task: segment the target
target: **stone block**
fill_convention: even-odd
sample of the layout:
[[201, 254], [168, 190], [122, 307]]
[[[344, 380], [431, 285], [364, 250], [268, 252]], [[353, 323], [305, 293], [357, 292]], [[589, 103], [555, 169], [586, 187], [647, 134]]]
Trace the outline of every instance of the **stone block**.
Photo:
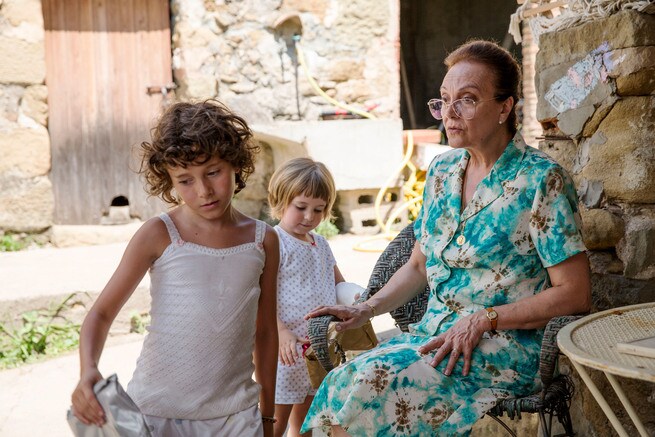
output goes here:
[[655, 67], [651, 67], [625, 76], [618, 77], [616, 81], [617, 94], [621, 96], [642, 95], [655, 94]]
[[619, 274], [602, 274], [592, 273], [591, 277], [592, 299], [592, 305], [591, 312], [603, 311], [608, 309], [622, 306], [655, 301], [655, 280], [640, 280], [627, 278]]
[[652, 94], [655, 90], [655, 46], [646, 46], [644, 47], [630, 47], [622, 49], [613, 50], [605, 54], [605, 63], [608, 67], [608, 77], [616, 79], [617, 93], [622, 96], [641, 95]]
[[595, 147], [604, 145], [607, 141], [607, 138], [601, 130], [598, 130], [589, 137], [585, 137], [579, 142], [579, 146], [573, 162], [574, 166], [573, 170], [575, 174], [581, 173], [584, 168], [591, 160], [590, 154], [590, 150]]
[[582, 218], [583, 228], [582, 232], [585, 245], [589, 250], [595, 250], [613, 248], [623, 236], [624, 228], [623, 220], [618, 216], [605, 209], [586, 209], [582, 208], [580, 212]]
[[617, 256], [623, 261], [625, 267], [624, 274], [627, 278], [638, 279], [655, 279], [655, 213], [650, 213], [646, 214], [626, 217], [625, 234], [623, 238], [619, 241], [616, 247]]
[[607, 52], [613, 50], [632, 47], [649, 46], [655, 45], [655, 34], [652, 30], [655, 26], [655, 15], [641, 13], [630, 10], [625, 10], [605, 18], [588, 22], [581, 25], [544, 34], [540, 36], [539, 44], [540, 48], [536, 60], [536, 71], [563, 63], [571, 63], [583, 58], [593, 51]]
[[301, 12], [308, 12], [316, 16], [319, 20], [323, 20], [331, 3], [329, 0], [283, 0], [281, 9], [289, 11], [290, 10]]
[[[259, 218], [261, 212], [267, 209], [268, 184], [273, 171], [273, 154], [270, 145], [264, 143], [260, 143], [261, 151], [256, 157], [255, 166], [255, 171], [248, 178], [246, 182], [246, 187], [235, 196], [234, 200], [239, 200], [239, 204], [247, 207], [249, 211], [254, 211], [258, 213], [253, 217]], [[247, 214], [246, 210], [242, 212]]]
[[189, 74], [185, 71], [176, 70], [174, 73], [177, 80], [176, 81], [180, 86], [180, 94], [189, 100], [200, 99], [204, 99], [216, 97], [218, 89], [218, 84], [216, 79], [214, 76], [210, 76], [198, 74]]
[[546, 153], [550, 156], [557, 162], [570, 174], [574, 174], [573, 167], [574, 157], [577, 155], [577, 146], [575, 142], [571, 140], [549, 139], [547, 140], [543, 140], [539, 142], [538, 149]]
[[602, 181], [592, 180], [588, 180], [579, 176], [574, 176], [574, 181], [577, 188], [577, 194], [580, 202], [588, 208], [598, 208], [600, 205], [604, 197], [604, 189]]
[[[533, 414], [522, 412], [520, 420], [509, 420], [506, 416], [501, 419], [508, 428], [518, 436], [523, 436], [538, 435], [539, 429], [539, 418], [538, 414]], [[500, 436], [508, 434], [503, 426], [489, 416], [486, 415], [476, 422], [472, 428], [470, 437], [479, 437]], [[553, 420], [553, 430], [559, 429], [557, 421]]]
[[586, 153], [581, 146], [581, 154], [587, 153], [581, 176], [588, 180], [602, 182], [605, 193], [608, 198], [625, 202], [642, 203], [655, 203], [655, 96], [650, 97], [630, 97], [617, 101], [610, 112], [600, 124], [595, 135], [596, 139], [588, 148]]
[[39, 129], [22, 129], [18, 128], [10, 131], [0, 136], [0, 155], [2, 158], [0, 161], [0, 175], [9, 172], [13, 174], [18, 174], [24, 177], [33, 177], [46, 175], [49, 172], [51, 163], [50, 146], [50, 142], [48, 134], [45, 128]]
[[363, 79], [352, 79], [338, 84], [337, 84], [335, 88], [337, 92], [336, 97], [337, 100], [348, 102], [361, 102], [370, 97], [372, 94], [371, 88], [368, 81]]
[[587, 121], [582, 132], [582, 137], [590, 137], [594, 135], [603, 119], [604, 119], [611, 110], [618, 99], [616, 96], [612, 95], [606, 99], [601, 102], [597, 105], [595, 110], [593, 114]]
[[325, 66], [323, 77], [328, 80], [336, 82], [342, 82], [354, 79], [358, 79], [362, 78], [364, 66], [362, 62], [356, 58], [339, 58]]
[[12, 123], [17, 123], [21, 101], [25, 93], [25, 88], [21, 86], [11, 84], [13, 85], [0, 85], [0, 118]]
[[[341, 215], [343, 220], [343, 231], [367, 235], [379, 233], [382, 230], [377, 221], [378, 215], [375, 206], [375, 202], [379, 193], [378, 189], [362, 189], [360, 190], [346, 190], [338, 192], [337, 203], [337, 208]], [[393, 213], [397, 216], [394, 220], [394, 227], [401, 228], [408, 223], [408, 215], [406, 210], [399, 210], [402, 204], [401, 192], [401, 188], [389, 188], [385, 193], [379, 208], [379, 218], [383, 223], [387, 223]]]
[[255, 162], [255, 169], [254, 173], [250, 175], [247, 181], [247, 185], [243, 192], [250, 189], [247, 197], [256, 200], [266, 200], [268, 195], [268, 184], [274, 170], [274, 162], [273, 153], [270, 146], [262, 145], [261, 147], [261, 151], [257, 156]]
[[595, 106], [591, 104], [572, 109], [558, 115], [558, 127], [563, 133], [572, 138], [576, 138], [579, 137], [585, 125], [591, 118], [595, 111]]
[[43, 84], [45, 79], [45, 51], [43, 42], [29, 42], [15, 38], [9, 38], [5, 36], [0, 36], [0, 53], [11, 57], [11, 62], [4, 62], [0, 63], [0, 83], [31, 84]]
[[[373, 235], [381, 232], [382, 230], [376, 219], [376, 209], [372, 206], [366, 206], [364, 207], [356, 208], [346, 212], [341, 211], [343, 220], [343, 231], [361, 235]], [[385, 203], [380, 205], [379, 211], [383, 220], [393, 212], [394, 204]], [[399, 216], [398, 224], [398, 228], [401, 229], [403, 224], [407, 224], [407, 213], [405, 212]]]
[[[358, 190], [340, 190], [338, 193], [337, 205], [340, 211], [346, 212], [360, 208], [374, 206], [376, 200], [379, 193], [379, 189], [360, 189]], [[401, 193], [401, 189], [398, 187], [393, 187], [386, 190], [381, 203], [394, 203], [399, 201]]]
[[48, 107], [47, 102], [48, 90], [45, 85], [34, 85], [27, 88], [26, 89], [21, 102], [20, 109], [23, 114], [39, 123], [41, 126], [47, 126], [48, 114]]
[[[535, 81], [539, 98], [537, 105], [537, 118], [541, 123], [558, 119], [558, 126], [563, 130], [561, 124], [565, 126], [569, 135], [578, 135], [584, 125], [594, 112], [595, 108], [614, 93], [614, 86], [608, 78], [607, 69], [603, 60], [603, 54], [592, 52], [582, 58], [556, 65], [545, 65], [536, 72]], [[547, 49], [542, 48], [540, 52]]]
[[25, 22], [35, 24], [43, 28], [43, 16], [41, 6], [41, 0], [5, 0], [1, 2], [2, 6], [2, 14], [4, 19], [5, 19], [14, 26], [19, 26], [20, 24]]
[[227, 106], [236, 113], [243, 117], [247, 121], [249, 125], [264, 124], [270, 123], [273, 121], [269, 111], [265, 110], [274, 102], [272, 90], [259, 88], [253, 93], [254, 97], [248, 96], [232, 95], [223, 99]]
[[40, 232], [50, 227], [53, 221], [54, 207], [54, 196], [50, 181], [47, 177], [21, 178], [13, 176], [5, 176], [0, 178], [0, 217], [0, 229], [17, 232]]
[[622, 274], [624, 270], [624, 264], [610, 251], [589, 251], [588, 255], [591, 273], [602, 274]]

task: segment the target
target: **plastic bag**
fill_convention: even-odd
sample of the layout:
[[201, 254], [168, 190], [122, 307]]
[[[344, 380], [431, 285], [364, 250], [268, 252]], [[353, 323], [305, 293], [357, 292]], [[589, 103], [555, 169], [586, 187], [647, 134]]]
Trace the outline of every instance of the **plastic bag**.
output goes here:
[[85, 425], [73, 415], [70, 408], [67, 413], [67, 420], [75, 436], [80, 437], [152, 437], [143, 415], [138, 407], [125, 391], [118, 381], [117, 375], [113, 374], [107, 378], [97, 382], [94, 386], [94, 392], [105, 413], [106, 423], [101, 427], [94, 425]]

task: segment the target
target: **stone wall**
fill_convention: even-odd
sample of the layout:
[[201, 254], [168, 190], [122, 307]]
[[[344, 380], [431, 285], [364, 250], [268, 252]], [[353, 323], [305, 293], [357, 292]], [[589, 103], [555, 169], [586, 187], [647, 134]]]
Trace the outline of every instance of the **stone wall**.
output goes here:
[[[193, 100], [216, 97], [245, 118], [251, 125], [269, 125], [279, 121], [315, 121], [321, 119], [321, 112], [334, 110], [334, 106], [319, 95], [311, 85], [297, 55], [294, 36], [298, 36], [308, 72], [327, 96], [362, 110], [370, 109], [378, 118], [398, 118], [400, 102], [399, 73], [399, 16], [397, 0], [310, 0], [247, 0], [236, 2], [224, 0], [172, 0], [173, 29], [173, 64], [175, 81], [179, 87], [176, 92], [178, 99]], [[266, 184], [276, 164], [267, 143], [258, 159], [252, 181], [235, 199], [237, 207], [256, 217], [266, 218]]]
[[538, 51], [538, 47], [534, 41], [531, 30], [525, 21], [522, 26], [522, 79], [523, 83], [522, 92], [523, 96], [521, 132], [527, 145], [535, 146], [539, 143], [536, 138], [541, 136], [542, 132], [542, 128], [536, 117], [537, 99], [535, 84], [535, 69], [536, 55]]
[[4, 61], [0, 63], [0, 157], [0, 231], [38, 232], [51, 226], [53, 217], [54, 199], [48, 174], [50, 169], [50, 145], [47, 127], [47, 89], [45, 85], [45, 64], [43, 19], [40, 0], [0, 0], [0, 56]]
[[224, 1], [172, 0], [173, 28], [173, 64], [175, 80], [180, 87], [177, 94], [181, 99], [197, 99], [218, 97], [253, 123], [265, 123], [277, 120], [317, 120], [322, 110], [333, 107], [316, 94], [298, 63], [292, 36], [298, 33], [309, 71], [326, 94], [338, 101], [364, 108], [370, 105], [377, 105], [373, 112], [381, 118], [395, 118], [399, 116], [398, 17], [397, 0], [311, 0], [247, 0], [236, 2]]
[[[346, 0], [246, 0], [237, 2], [226, 0], [171, 0], [174, 78], [179, 88], [176, 93], [179, 100], [194, 100], [216, 97], [222, 100], [252, 123], [269, 123], [279, 120], [318, 120], [322, 111], [334, 108], [315, 93], [298, 63], [292, 35], [299, 34], [309, 71], [327, 95], [339, 101], [362, 108], [373, 107], [374, 114], [381, 118], [397, 118], [399, 114], [398, 0]], [[0, 225], [0, 231], [38, 232], [50, 227], [53, 221], [54, 199], [48, 174], [50, 170], [50, 146], [47, 128], [47, 89], [45, 85], [45, 56], [43, 18], [40, 0], [0, 0], [0, 53], [6, 61], [0, 65]], [[257, 170], [246, 190], [238, 196], [240, 206], [255, 215], [261, 211], [266, 182], [272, 170], [270, 149], [264, 147]]]
[[[537, 117], [543, 126], [546, 138], [539, 147], [555, 158], [572, 174], [580, 196], [584, 240], [589, 251], [592, 273], [593, 311], [655, 300], [655, 31], [655, 16], [625, 10], [602, 20], [593, 21], [573, 28], [541, 35], [536, 62], [538, 104]], [[582, 382], [577, 380], [579, 389], [572, 410], [578, 435], [605, 436], [610, 425]], [[634, 405], [638, 407], [651, 433], [655, 434], [655, 384], [622, 382]], [[595, 372], [593, 376], [604, 393], [612, 392], [605, 379]], [[624, 408], [615, 402], [614, 408], [620, 415]]]

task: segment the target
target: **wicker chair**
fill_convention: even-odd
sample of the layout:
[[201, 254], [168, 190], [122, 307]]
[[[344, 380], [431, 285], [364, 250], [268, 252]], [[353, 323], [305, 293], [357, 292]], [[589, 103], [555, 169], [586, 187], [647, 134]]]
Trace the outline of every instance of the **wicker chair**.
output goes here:
[[[574, 386], [569, 376], [556, 374], [557, 359], [559, 352], [556, 341], [557, 333], [561, 327], [580, 317], [578, 316], [553, 317], [546, 326], [541, 349], [540, 362], [540, 376], [543, 388], [540, 392], [525, 397], [501, 400], [487, 414], [512, 435], [517, 436], [500, 418], [505, 414], [511, 419], [520, 419], [522, 413], [538, 413], [543, 436], [552, 436], [552, 417], [556, 416], [566, 432], [562, 436], [573, 436], [574, 432], [569, 412], [570, 402], [573, 394]], [[410, 257], [415, 240], [411, 223], [399, 233], [380, 256], [370, 277], [366, 291], [359, 301], [360, 302], [375, 294]], [[333, 367], [329, 354], [326, 334], [329, 323], [337, 319], [332, 316], [324, 316], [309, 320], [309, 337], [318, 359], [326, 370], [330, 371]], [[424, 292], [418, 295], [401, 307], [390, 312], [398, 327], [404, 332], [408, 332], [408, 325], [420, 320], [426, 310], [429, 292], [427, 287]]]

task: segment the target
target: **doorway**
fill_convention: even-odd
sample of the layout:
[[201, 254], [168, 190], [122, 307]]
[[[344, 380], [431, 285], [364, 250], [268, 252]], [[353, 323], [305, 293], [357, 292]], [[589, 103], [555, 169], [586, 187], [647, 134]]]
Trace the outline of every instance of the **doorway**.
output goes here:
[[167, 86], [172, 83], [169, 1], [165, 0], [42, 0], [45, 32], [46, 82], [48, 88], [49, 122], [52, 156], [51, 178], [55, 199], [55, 224], [99, 224], [108, 211], [113, 199], [122, 196], [129, 201], [131, 215], [144, 220], [166, 209], [160, 200], [147, 197], [137, 172], [139, 167], [138, 145], [149, 138], [149, 131], [165, 103]]
[[[401, 115], [405, 129], [415, 129], [438, 128], [439, 122], [432, 118], [426, 105], [429, 99], [439, 97], [439, 87], [447, 71], [443, 62], [448, 53], [471, 38], [493, 39], [511, 51], [521, 64], [521, 47], [516, 45], [508, 32], [510, 17], [518, 6], [516, 0], [462, 0], [458, 1], [434, 0], [424, 1], [400, 0], [400, 33], [402, 57], [401, 80], [407, 80], [401, 84]], [[403, 67], [406, 74], [402, 75]]]

